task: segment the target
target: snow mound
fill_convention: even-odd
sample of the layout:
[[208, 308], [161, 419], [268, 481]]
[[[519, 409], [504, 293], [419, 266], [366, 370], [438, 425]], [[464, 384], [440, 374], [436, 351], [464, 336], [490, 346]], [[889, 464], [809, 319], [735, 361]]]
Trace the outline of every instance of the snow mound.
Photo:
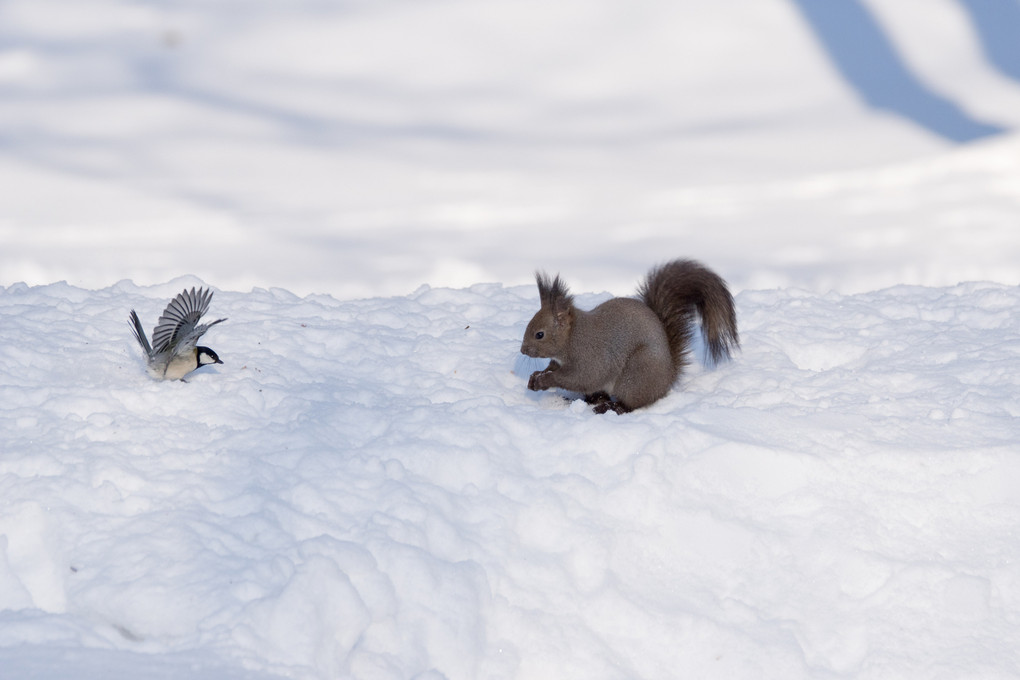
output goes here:
[[[202, 281], [186, 278], [146, 289], [126, 281], [98, 291], [59, 284], [0, 288], [0, 660], [6, 677], [63, 678], [379, 678], [660, 678], [677, 676], [751, 678], [1008, 677], [1020, 670], [1020, 571], [1020, 461], [1015, 454], [1020, 434], [1020, 289], [984, 282], [941, 288], [904, 287], [853, 295], [821, 295], [793, 290], [743, 291], [737, 299], [743, 349], [734, 361], [709, 370], [696, 361], [667, 399], [633, 414], [596, 416], [580, 403], [524, 389], [531, 362], [518, 356], [521, 331], [538, 304], [534, 287], [421, 288], [410, 296], [346, 301], [276, 289], [216, 293], [209, 314], [230, 317], [202, 338], [227, 363], [195, 372], [187, 383], [150, 381], [125, 321], [133, 307], [149, 329], [172, 294]], [[590, 307], [605, 296], [579, 295], [578, 303]]]

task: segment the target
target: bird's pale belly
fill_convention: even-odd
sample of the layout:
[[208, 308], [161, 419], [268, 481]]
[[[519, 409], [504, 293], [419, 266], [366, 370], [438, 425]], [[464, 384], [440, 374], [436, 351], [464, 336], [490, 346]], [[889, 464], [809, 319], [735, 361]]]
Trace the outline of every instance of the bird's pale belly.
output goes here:
[[155, 374], [154, 377], [169, 380], [177, 380], [182, 378], [191, 372], [198, 368], [198, 362], [194, 351], [183, 355], [175, 356], [169, 363], [163, 372]]

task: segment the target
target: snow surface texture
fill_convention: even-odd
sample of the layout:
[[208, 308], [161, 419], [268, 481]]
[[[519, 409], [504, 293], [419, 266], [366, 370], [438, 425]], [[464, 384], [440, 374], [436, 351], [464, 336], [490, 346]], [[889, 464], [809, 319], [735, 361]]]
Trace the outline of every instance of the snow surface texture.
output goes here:
[[[0, 432], [0, 666], [8, 677], [142, 678], [310, 678], [764, 678], [1015, 677], [1020, 671], [1020, 460], [1016, 455], [1020, 409], [1020, 289], [990, 283], [941, 288], [903, 287], [847, 296], [782, 290], [743, 292], [736, 297], [744, 351], [711, 371], [696, 361], [676, 390], [654, 406], [625, 416], [595, 416], [582, 402], [524, 389], [534, 361], [519, 356], [520, 332], [538, 305], [535, 288], [480, 285], [460, 290], [423, 287], [410, 296], [351, 301], [272, 290], [215, 293], [211, 313], [231, 317], [203, 338], [227, 363], [193, 373], [187, 384], [150, 381], [126, 323], [129, 308], [151, 323], [174, 292], [203, 282], [186, 278], [149, 289], [126, 282], [96, 292], [61, 284], [0, 289]], [[589, 308], [606, 296], [579, 295], [578, 303]]]

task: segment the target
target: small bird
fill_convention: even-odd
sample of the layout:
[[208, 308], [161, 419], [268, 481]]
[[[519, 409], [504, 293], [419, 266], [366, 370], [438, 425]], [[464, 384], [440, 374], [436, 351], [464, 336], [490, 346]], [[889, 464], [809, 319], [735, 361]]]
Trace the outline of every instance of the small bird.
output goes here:
[[223, 363], [211, 348], [196, 345], [199, 338], [212, 326], [228, 319], [219, 319], [209, 324], [196, 325], [207, 310], [213, 293], [205, 289], [193, 287], [190, 291], [186, 289], [176, 296], [167, 306], [154, 328], [151, 348], [135, 310], [131, 310], [129, 320], [136, 338], [146, 355], [147, 371], [152, 378], [183, 381], [186, 375], [204, 365]]

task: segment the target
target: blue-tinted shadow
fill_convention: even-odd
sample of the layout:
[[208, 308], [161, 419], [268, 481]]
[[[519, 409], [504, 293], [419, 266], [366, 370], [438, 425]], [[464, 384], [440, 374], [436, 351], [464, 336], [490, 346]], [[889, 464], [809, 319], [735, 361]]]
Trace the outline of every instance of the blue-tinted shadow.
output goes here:
[[817, 36], [835, 66], [846, 80], [870, 106], [900, 115], [938, 135], [955, 142], [967, 142], [1003, 132], [1004, 128], [972, 119], [954, 103], [930, 90], [909, 71], [878, 23], [858, 0], [792, 0]]
[[985, 55], [993, 66], [1010, 78], [1020, 81], [1020, 0], [958, 0], [968, 14], [980, 38]]

